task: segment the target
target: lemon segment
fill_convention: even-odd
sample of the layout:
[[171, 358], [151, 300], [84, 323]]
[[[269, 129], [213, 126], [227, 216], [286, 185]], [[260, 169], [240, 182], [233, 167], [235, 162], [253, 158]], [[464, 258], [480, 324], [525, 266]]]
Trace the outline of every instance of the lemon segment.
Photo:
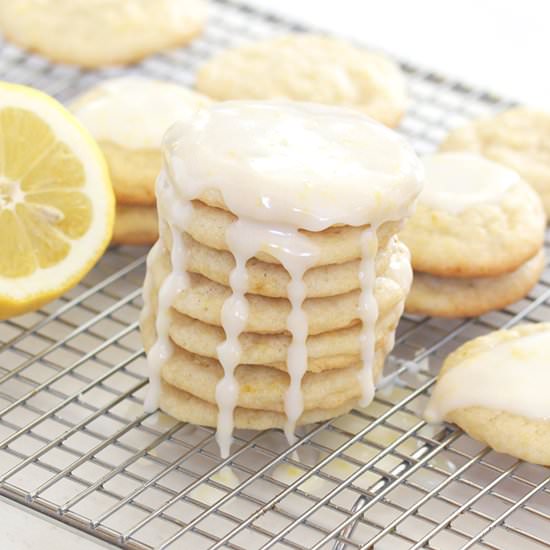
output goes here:
[[73, 116], [55, 100], [43, 93], [28, 87], [0, 82], [0, 320], [32, 310], [57, 297], [79, 282], [93, 266], [110, 242], [114, 218], [114, 196], [105, 161], [95, 141]]

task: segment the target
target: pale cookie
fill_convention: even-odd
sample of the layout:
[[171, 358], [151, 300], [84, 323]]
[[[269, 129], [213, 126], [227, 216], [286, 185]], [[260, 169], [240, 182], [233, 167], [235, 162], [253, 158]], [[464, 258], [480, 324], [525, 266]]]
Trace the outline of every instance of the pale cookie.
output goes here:
[[[346, 263], [315, 267], [307, 271], [304, 276], [304, 282], [306, 286], [306, 297], [311, 298], [333, 296], [347, 293], [360, 288], [358, 272], [360, 261], [356, 260]], [[188, 272], [198, 274], [224, 286], [229, 286], [229, 277], [235, 265], [234, 256], [229, 252], [215, 250], [198, 243], [184, 233], [183, 239], [187, 252], [186, 268]], [[291, 277], [283, 266], [259, 261], [254, 258], [247, 262], [248, 282], [248, 289], [250, 293], [273, 298], [283, 298], [287, 296], [287, 288]], [[390, 240], [386, 248], [379, 251], [376, 258], [376, 271], [381, 274], [386, 270], [393, 254], [398, 247], [401, 251], [406, 250], [399, 241]], [[408, 273], [406, 261], [401, 262], [403, 272]], [[171, 245], [167, 235], [168, 250]]]
[[[318, 232], [300, 230], [301, 234], [307, 237], [318, 250], [316, 265], [325, 265], [342, 263], [359, 259], [361, 255], [361, 247], [360, 238], [365, 226], [354, 227], [354, 226], [343, 225], [341, 226], [333, 226]], [[193, 203], [193, 213], [186, 227], [186, 231], [194, 240], [211, 248], [227, 251], [229, 247], [226, 241], [227, 230], [238, 218], [230, 212], [220, 208], [209, 206], [197, 199]], [[377, 234], [380, 247], [385, 247], [389, 240], [400, 228], [401, 224], [397, 222], [387, 222], [378, 228]], [[281, 264], [279, 260], [267, 252], [260, 250], [254, 256], [260, 260], [267, 263]], [[161, 207], [161, 217], [165, 217]]]
[[354, 46], [346, 42], [326, 36], [296, 34], [271, 39], [223, 51], [201, 67], [197, 75], [197, 89], [213, 98], [221, 100], [236, 99], [263, 99], [284, 98], [294, 100], [347, 106], [359, 109], [373, 118], [391, 127], [398, 125], [406, 109], [406, 91], [405, 82], [398, 65], [386, 57]]
[[[194, 396], [161, 380], [160, 399], [160, 408], [166, 413], [181, 421], [204, 426], [216, 427], [217, 423], [218, 411], [216, 405]], [[233, 419], [235, 428], [242, 429], [264, 430], [272, 428], [283, 428], [287, 421], [286, 414], [279, 412], [238, 407], [234, 410]], [[351, 410], [357, 402], [353, 399], [333, 409], [327, 408], [311, 409], [303, 412], [296, 425], [304, 425], [322, 421], [345, 414]]]
[[155, 206], [145, 206], [116, 204], [116, 215], [111, 244], [130, 245], [152, 245], [158, 238], [158, 227], [157, 212]]
[[[361, 327], [357, 325], [351, 327], [309, 336], [306, 346], [308, 353], [307, 372], [320, 372], [332, 369], [344, 368], [361, 361], [360, 339]], [[172, 341], [179, 347], [194, 354], [217, 359], [217, 349], [226, 339], [222, 328], [206, 324], [183, 315], [174, 312], [169, 332]], [[291, 336], [284, 334], [262, 335], [248, 332], [241, 334], [239, 340], [242, 350], [240, 360], [243, 364], [268, 366], [280, 370], [287, 370], [287, 362], [288, 350], [292, 340]], [[393, 334], [403, 310], [403, 304], [399, 304], [393, 310], [382, 312], [376, 324], [375, 333], [376, 342], [381, 345], [389, 334]]]
[[489, 117], [482, 118], [452, 131], [441, 146], [441, 151], [456, 151], [460, 150], [477, 152], [488, 158], [498, 162], [515, 170], [537, 191], [543, 202], [547, 218], [550, 218], [550, 113], [522, 107], [518, 107]]
[[74, 100], [70, 107], [72, 111], [88, 129], [99, 144], [106, 158], [118, 203], [146, 206], [155, 204], [155, 182], [162, 164], [161, 144], [165, 132], [173, 123], [190, 119], [197, 110], [209, 103], [207, 98], [178, 84], [137, 77], [123, 77], [104, 81]]
[[[216, 386], [225, 372], [218, 361], [186, 352], [178, 348], [173, 355], [162, 367], [161, 374], [163, 380], [212, 404], [216, 403]], [[282, 370], [259, 365], [242, 365], [236, 366], [235, 375], [239, 389], [237, 406], [249, 409], [259, 409], [284, 412], [284, 396], [289, 384], [289, 375]], [[302, 379], [301, 387], [303, 394], [305, 410], [321, 408], [335, 408], [354, 399], [358, 400], [361, 396], [361, 386], [356, 382], [361, 368], [361, 362], [348, 367], [315, 373], [307, 372]], [[384, 349], [377, 349], [374, 361], [374, 371], [377, 381], [382, 370], [386, 354]]]
[[464, 278], [442, 278], [419, 272], [415, 273], [413, 283], [406, 302], [406, 312], [413, 314], [421, 314], [440, 317], [473, 317], [481, 315], [489, 311], [503, 308], [519, 300], [528, 294], [538, 281], [544, 269], [545, 259], [543, 249], [538, 254], [521, 266], [515, 271], [494, 277]]
[[441, 277], [493, 277], [514, 271], [539, 252], [544, 240], [545, 217], [540, 198], [516, 173], [498, 164], [471, 153], [441, 153], [424, 158], [426, 177], [425, 186], [420, 196], [416, 212], [406, 223], [400, 237], [410, 249], [414, 270]]
[[201, 0], [8, 0], [0, 2], [0, 29], [6, 37], [21, 46], [38, 52], [54, 61], [74, 64], [89, 68], [137, 62], [150, 54], [185, 44], [201, 32], [206, 20], [206, 3]]
[[494, 449], [533, 463], [550, 465], [550, 401], [547, 396], [550, 385], [550, 322], [519, 326], [513, 329], [497, 331], [470, 341], [448, 356], [440, 372], [425, 414], [427, 420], [433, 422], [444, 420], [455, 423], [463, 429], [472, 437], [487, 444]]

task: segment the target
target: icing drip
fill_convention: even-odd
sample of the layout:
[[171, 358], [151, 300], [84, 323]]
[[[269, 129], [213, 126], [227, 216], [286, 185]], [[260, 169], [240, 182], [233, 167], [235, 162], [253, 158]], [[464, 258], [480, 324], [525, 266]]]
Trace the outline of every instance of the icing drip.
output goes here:
[[[145, 410], [149, 412], [154, 411], [158, 407], [160, 392], [160, 371], [165, 362], [173, 355], [174, 347], [168, 333], [171, 320], [171, 306], [177, 294], [188, 286], [188, 277], [185, 267], [185, 259], [186, 253], [183, 240], [182, 229], [192, 213], [192, 206], [190, 202], [181, 201], [164, 173], [161, 173], [157, 181], [157, 201], [166, 206], [165, 221], [171, 234], [172, 241], [171, 256], [172, 269], [170, 273], [163, 282], [159, 290], [155, 326], [157, 338], [147, 355], [150, 381], [144, 405]], [[159, 227], [160, 236], [159, 241], [166, 245], [165, 227], [160, 222]]]
[[226, 234], [226, 241], [235, 259], [235, 267], [230, 274], [230, 286], [233, 294], [225, 301], [222, 310], [221, 323], [227, 338], [218, 348], [218, 358], [225, 374], [216, 387], [216, 399], [218, 410], [217, 440], [223, 456], [228, 456], [233, 428], [233, 412], [237, 402], [239, 389], [234, 371], [240, 362], [241, 352], [239, 336], [245, 329], [248, 317], [248, 303], [245, 295], [248, 278], [246, 268], [247, 261], [260, 250], [266, 251], [278, 259], [289, 273], [288, 297], [291, 303], [291, 310], [287, 322], [288, 329], [292, 336], [292, 342], [288, 350], [287, 365], [290, 381], [285, 400], [285, 411], [288, 419], [285, 432], [290, 443], [294, 440], [294, 430], [296, 422], [303, 412], [303, 400], [301, 390], [301, 380], [307, 369], [307, 352], [306, 343], [308, 332], [307, 318], [302, 306], [306, 293], [303, 277], [305, 271], [315, 263], [319, 252], [307, 238], [294, 229], [283, 226], [275, 226], [245, 219], [239, 219], [232, 224]]
[[375, 327], [379, 312], [378, 305], [374, 295], [374, 290], [376, 278], [376, 266], [375, 262], [378, 249], [378, 240], [375, 227], [369, 227], [364, 230], [361, 237], [362, 253], [359, 274], [361, 292], [359, 304], [362, 327], [360, 336], [361, 354], [363, 366], [358, 375], [362, 390], [361, 406], [366, 406], [373, 400], [375, 389], [373, 368], [374, 364], [376, 339], [375, 334]]
[[296, 438], [294, 434], [296, 423], [302, 414], [304, 409], [303, 397], [301, 389], [301, 381], [307, 370], [308, 356], [306, 344], [308, 335], [308, 323], [306, 314], [303, 308], [303, 303], [306, 297], [306, 288], [303, 278], [305, 271], [313, 264], [314, 256], [308, 261], [301, 261], [292, 263], [288, 261], [282, 263], [289, 272], [291, 279], [287, 287], [288, 297], [291, 305], [291, 309], [287, 321], [287, 327], [292, 336], [292, 340], [287, 352], [287, 367], [290, 379], [289, 386], [285, 394], [285, 411], [287, 419], [284, 431], [289, 443], [294, 443]]
[[257, 252], [257, 244], [254, 239], [247, 239], [246, 235], [249, 224], [243, 220], [236, 220], [228, 229], [226, 233], [226, 241], [235, 259], [235, 266], [230, 275], [230, 286], [232, 294], [223, 304], [221, 315], [221, 321], [226, 337], [225, 341], [217, 348], [218, 359], [224, 371], [224, 376], [218, 383], [216, 387], [216, 399], [218, 410], [218, 418], [216, 438], [223, 458], [229, 455], [233, 429], [233, 414], [238, 400], [239, 386], [234, 374], [236, 368], [240, 362], [242, 351], [238, 336], [245, 330], [249, 311], [248, 302], [245, 295], [248, 283], [248, 277], [246, 263]]

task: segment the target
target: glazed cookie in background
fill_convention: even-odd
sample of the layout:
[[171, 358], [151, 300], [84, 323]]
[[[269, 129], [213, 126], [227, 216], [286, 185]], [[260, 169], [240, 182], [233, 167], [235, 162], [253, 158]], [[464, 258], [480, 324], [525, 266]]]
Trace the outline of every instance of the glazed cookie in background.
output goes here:
[[151, 54], [185, 44], [201, 32], [206, 20], [206, 4], [203, 0], [10, 0], [0, 2], [0, 31], [10, 40], [22, 47], [36, 51], [56, 62], [65, 62], [89, 68], [136, 62]]
[[520, 326], [513, 329], [497, 331], [470, 341], [448, 356], [440, 372], [424, 417], [430, 422], [440, 422], [444, 420], [455, 423], [475, 439], [483, 442], [496, 450], [536, 464], [550, 465], [550, 401], [547, 396], [550, 385], [550, 322]]
[[391, 127], [397, 126], [406, 109], [406, 92], [405, 81], [396, 63], [382, 55], [361, 49], [339, 39], [317, 35], [295, 34], [253, 43], [224, 51], [212, 58], [198, 70], [196, 87], [199, 91], [217, 100], [242, 99], [267, 99], [280, 98], [346, 106], [359, 109], [373, 118]]
[[513, 169], [538, 192], [543, 202], [547, 218], [550, 218], [550, 112], [541, 111], [522, 107], [518, 107], [489, 117], [485, 117], [452, 131], [441, 146], [441, 151], [470, 151], [478, 153]]
[[178, 84], [136, 77], [123, 77], [102, 82], [73, 101], [70, 108], [97, 140], [107, 160], [117, 201], [117, 216], [112, 242], [122, 244], [151, 244], [157, 237], [155, 199], [155, 181], [161, 166], [161, 144], [164, 133], [175, 121], [188, 119], [201, 107], [209, 103], [209, 99]]
[[407, 303], [407, 312], [448, 317], [475, 316], [512, 303], [527, 294], [537, 281], [544, 266], [543, 246], [545, 225], [545, 216], [539, 196], [513, 171], [473, 153], [441, 153], [424, 158], [425, 185], [419, 199], [416, 212], [407, 222], [400, 236], [410, 250], [415, 277]]

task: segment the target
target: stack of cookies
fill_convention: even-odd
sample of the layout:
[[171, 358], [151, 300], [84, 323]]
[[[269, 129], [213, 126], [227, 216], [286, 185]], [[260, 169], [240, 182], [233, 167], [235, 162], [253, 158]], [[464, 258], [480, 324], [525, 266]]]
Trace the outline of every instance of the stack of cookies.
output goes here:
[[438, 153], [424, 159], [425, 183], [416, 212], [407, 223], [400, 236], [410, 249], [415, 272], [413, 285], [406, 306], [407, 312], [445, 317], [474, 317], [495, 309], [500, 309], [524, 297], [539, 280], [545, 262], [543, 249], [546, 220], [542, 202], [534, 190], [512, 170], [474, 153]]
[[117, 202], [116, 217], [112, 240], [112, 244], [139, 245], [151, 245], [158, 237], [158, 226], [155, 202], [155, 182], [162, 164], [161, 144], [164, 133], [175, 121], [188, 119], [199, 108], [210, 101], [205, 97], [177, 84], [139, 77], [122, 77], [102, 81], [72, 102], [71, 109], [96, 139], [107, 160]]
[[412, 276], [408, 251], [395, 235], [420, 189], [421, 171], [413, 151], [398, 135], [358, 113], [344, 109], [307, 104], [278, 102], [227, 102], [199, 111], [191, 122], [172, 129], [166, 140], [166, 166], [158, 181], [157, 196], [161, 237], [149, 255], [141, 327], [152, 373], [147, 407], [161, 406], [164, 411], [184, 421], [218, 427], [218, 438], [223, 454], [228, 454], [232, 427], [260, 429], [283, 426], [291, 440], [296, 425], [331, 418], [372, 399], [374, 384], [382, 372], [384, 359], [393, 346], [395, 330], [402, 312]]

